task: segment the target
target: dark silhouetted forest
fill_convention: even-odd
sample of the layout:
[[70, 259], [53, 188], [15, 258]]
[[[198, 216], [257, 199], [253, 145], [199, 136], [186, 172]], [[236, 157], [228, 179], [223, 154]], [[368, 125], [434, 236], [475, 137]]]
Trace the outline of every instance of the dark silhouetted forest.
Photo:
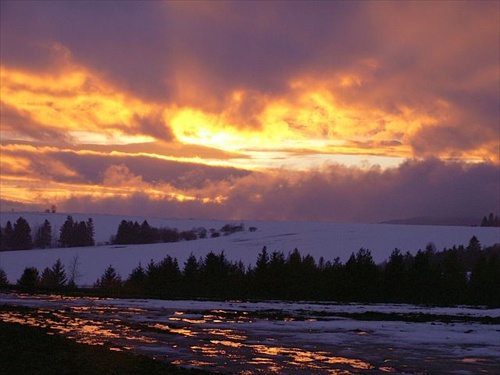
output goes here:
[[5, 227], [0, 227], [0, 251], [25, 250], [36, 248], [43, 249], [57, 247], [72, 247], [95, 246], [94, 233], [94, 224], [91, 217], [86, 221], [74, 221], [72, 216], [69, 215], [60, 230], [58, 240], [55, 240], [51, 223], [46, 219], [36, 230], [33, 239], [32, 230], [28, 222], [22, 217], [18, 218], [14, 225], [8, 220]]
[[[388, 260], [375, 265], [370, 250], [362, 248], [352, 254], [344, 264], [337, 258], [332, 260], [316, 259], [309, 254], [303, 255], [297, 248], [285, 255], [282, 251], [269, 252], [265, 246], [261, 251], [254, 266], [246, 266], [241, 262], [228, 261], [223, 251], [218, 254], [211, 252], [201, 259], [191, 254], [181, 267], [176, 258], [167, 255], [161, 262], [150, 262], [146, 265], [139, 264], [124, 281], [111, 264], [94, 284], [95, 291], [119, 296], [162, 298], [257, 299], [336, 301], [341, 302], [387, 302], [447, 305], [464, 304], [500, 306], [500, 244], [483, 249], [475, 235], [466, 247], [462, 246], [437, 251], [433, 243], [413, 254], [394, 249]], [[26, 289], [44, 288], [61, 290], [67, 288], [64, 268], [58, 260], [51, 268], [46, 268], [40, 277], [37, 269], [33, 267], [26, 268], [17, 283], [19, 287]], [[0, 283], [2, 283], [2, 273], [0, 269]], [[4, 276], [3, 285], [7, 284]]]
[[484, 216], [481, 222], [481, 227], [500, 227], [500, 217], [497, 215], [493, 215], [495, 214], [491, 213], [487, 216]]
[[[57, 247], [78, 247], [95, 246], [94, 233], [94, 224], [91, 217], [86, 221], [74, 221], [72, 216], [68, 215], [60, 230], [58, 239], [54, 236], [51, 224], [47, 219], [36, 230], [33, 238], [31, 226], [22, 216], [13, 225], [9, 220], [4, 227], [0, 227], [0, 251], [25, 250], [36, 248], [43, 249]], [[164, 227], [157, 228], [152, 226], [145, 220], [140, 224], [136, 221], [122, 220], [119, 225], [116, 234], [112, 235], [109, 243], [118, 245], [139, 244], [164, 243], [196, 240], [230, 235], [245, 230], [244, 224], [226, 224], [218, 230], [199, 227], [181, 231], [176, 228]], [[258, 228], [250, 227], [249, 232], [255, 232]]]

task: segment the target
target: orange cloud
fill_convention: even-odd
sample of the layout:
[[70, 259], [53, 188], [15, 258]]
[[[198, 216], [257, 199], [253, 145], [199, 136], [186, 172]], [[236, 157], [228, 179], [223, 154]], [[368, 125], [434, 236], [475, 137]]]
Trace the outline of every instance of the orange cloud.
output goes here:
[[[292, 176], [339, 163], [367, 172], [376, 164], [388, 171], [412, 157], [500, 164], [498, 128], [500, 3], [496, 2], [383, 3], [347, 2], [261, 4], [248, 2], [197, 4], [150, 2], [134, 3], [95, 2], [83, 8], [72, 2], [42, 4], [30, 2], [2, 2], [0, 16], [2, 51], [0, 66], [2, 197], [33, 200], [73, 196], [109, 197], [147, 194], [162, 199], [193, 204], [203, 203], [219, 210], [230, 201], [234, 186], [257, 177], [278, 183], [272, 176], [277, 169]], [[254, 203], [265, 202], [268, 191], [247, 192]]]
[[77, 143], [115, 144], [144, 142], [155, 139], [149, 134], [153, 129], [155, 134], [168, 135], [165, 124], [161, 122], [161, 116], [154, 115], [159, 120], [149, 129], [146, 122], [151, 113], [159, 112], [154, 105], [150, 105], [117, 90], [86, 69], [76, 66], [52, 73], [43, 75], [12, 69], [2, 66], [1, 71], [2, 85], [0, 91], [2, 105], [24, 114], [25, 118], [35, 124], [36, 128], [19, 129], [8, 121], [2, 121], [2, 132], [7, 133], [12, 137], [20, 130], [32, 139], [36, 140], [38, 132], [46, 130], [63, 134], [70, 142]]

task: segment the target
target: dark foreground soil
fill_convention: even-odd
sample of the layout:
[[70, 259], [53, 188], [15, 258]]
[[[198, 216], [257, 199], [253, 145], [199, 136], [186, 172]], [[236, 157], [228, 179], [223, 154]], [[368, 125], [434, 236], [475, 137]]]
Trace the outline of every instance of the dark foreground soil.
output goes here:
[[50, 335], [47, 329], [0, 321], [0, 373], [7, 375], [30, 374], [46, 375], [63, 374], [110, 375], [152, 374], [192, 375], [212, 374], [206, 371], [179, 368], [164, 362], [156, 361], [148, 357], [122, 352], [111, 351], [105, 347], [80, 344], [58, 335]]

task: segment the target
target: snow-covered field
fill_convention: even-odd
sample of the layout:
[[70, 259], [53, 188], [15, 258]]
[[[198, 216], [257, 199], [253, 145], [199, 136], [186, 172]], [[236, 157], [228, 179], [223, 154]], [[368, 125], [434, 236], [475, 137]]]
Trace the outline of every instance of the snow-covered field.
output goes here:
[[[270, 302], [253, 303], [249, 302], [174, 301], [80, 298], [43, 295], [34, 296], [10, 294], [0, 294], [0, 304], [27, 306], [38, 309], [31, 313], [24, 311], [0, 314], [0, 320], [48, 327], [80, 342], [97, 345], [107, 344], [115, 350], [132, 350], [182, 366], [195, 367], [241, 375], [252, 374], [378, 374], [382, 373], [405, 374], [498, 374], [500, 345], [500, 309], [485, 309], [466, 307], [437, 308], [408, 305], [380, 304], [329, 304]], [[354, 314], [369, 312], [383, 314], [377, 319], [365, 319]], [[493, 325], [480, 320], [485, 317], [497, 319]], [[427, 318], [420, 322], [411, 321], [411, 317], [423, 317]]]
[[[77, 255], [80, 276], [77, 282], [80, 286], [92, 285], [103, 273], [106, 267], [112, 265], [123, 278], [127, 278], [132, 269], [140, 263], [144, 266], [152, 260], [156, 262], [169, 255], [177, 258], [182, 270], [184, 262], [191, 253], [198, 257], [204, 257], [210, 250], [217, 253], [224, 251], [228, 259], [235, 261], [241, 260], [247, 264], [254, 264], [263, 246], [267, 246], [268, 251], [282, 251], [286, 254], [297, 247], [303, 255], [312, 254], [317, 261], [321, 256], [326, 260], [332, 260], [338, 256], [344, 263], [351, 254], [362, 247], [370, 249], [375, 262], [379, 263], [387, 259], [394, 248], [414, 253], [432, 241], [438, 250], [455, 245], [466, 245], [474, 234], [484, 247], [500, 242], [500, 228], [394, 225], [386, 224], [347, 224], [312, 222], [280, 222], [244, 221], [245, 231], [222, 237], [183, 242], [145, 245], [133, 245], [121, 246], [103, 245], [94, 247], [72, 248], [62, 248], [9, 252], [0, 252], [0, 267], [6, 272], [10, 282], [15, 282], [21, 275], [25, 267], [32, 266], [37, 267], [40, 272], [46, 267], [50, 267], [59, 257], [67, 269]], [[81, 221], [91, 217], [94, 222], [96, 243], [106, 243], [116, 232], [119, 224], [123, 219], [141, 222], [145, 219], [154, 227], [170, 227], [185, 231], [197, 227], [219, 229], [230, 221], [175, 219], [72, 214], [74, 220]], [[20, 215], [29, 222], [33, 232], [46, 218], [51, 222], [53, 230], [57, 235], [68, 214], [1, 212], [0, 223], [3, 227], [9, 219], [13, 224]], [[254, 233], [247, 230], [252, 226], [258, 228]]]

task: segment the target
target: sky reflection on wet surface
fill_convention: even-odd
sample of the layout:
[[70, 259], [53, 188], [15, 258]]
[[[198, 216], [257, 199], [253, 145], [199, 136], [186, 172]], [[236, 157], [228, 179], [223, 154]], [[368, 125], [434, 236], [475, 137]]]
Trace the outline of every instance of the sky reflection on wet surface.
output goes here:
[[325, 316], [319, 304], [317, 314], [311, 313], [306, 316], [298, 303], [294, 314], [283, 314], [281, 310], [245, 309], [245, 304], [217, 302], [226, 309], [216, 308], [209, 302], [119, 300], [49, 296], [10, 295], [0, 295], [0, 304], [28, 306], [37, 309], [12, 312], [0, 312], [0, 320], [45, 327], [82, 343], [107, 346], [112, 350], [131, 350], [182, 366], [195, 367], [235, 374], [323, 374], [428, 373], [493, 373], [500, 368], [500, 362], [495, 355], [500, 347], [499, 339], [495, 344], [495, 335], [500, 336], [500, 325], [465, 322], [449, 324], [437, 323], [415, 323], [399, 321], [360, 321], [343, 317]]

